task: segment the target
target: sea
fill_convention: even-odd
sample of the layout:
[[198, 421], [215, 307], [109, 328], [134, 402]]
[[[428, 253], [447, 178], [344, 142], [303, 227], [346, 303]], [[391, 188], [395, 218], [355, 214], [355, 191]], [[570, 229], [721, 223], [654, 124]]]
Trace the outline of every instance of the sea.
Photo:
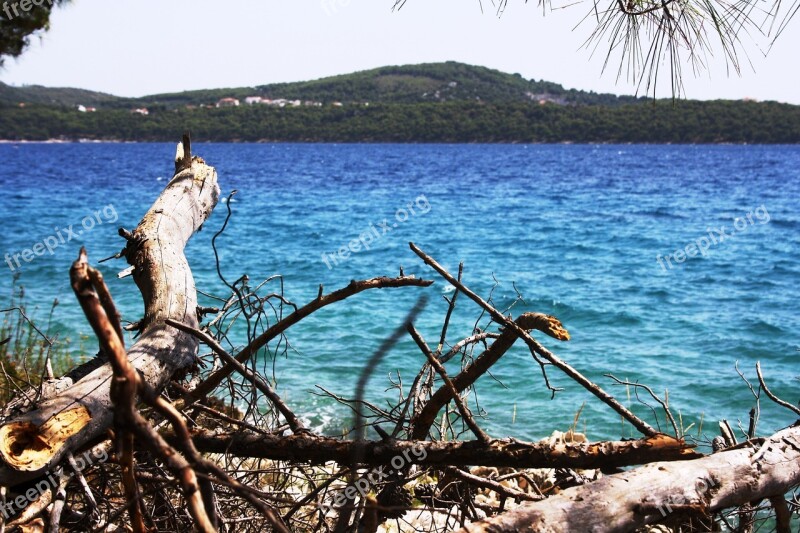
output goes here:
[[[706, 443], [719, 433], [719, 420], [727, 420], [739, 435], [748, 429], [750, 409], [758, 407], [758, 435], [767, 435], [796, 421], [794, 413], [771, 402], [759, 388], [754, 365], [759, 361], [771, 391], [796, 406], [800, 397], [800, 147], [721, 145], [562, 145], [218, 144], [195, 143], [192, 150], [217, 169], [223, 198], [186, 250], [203, 306], [217, 306], [232, 295], [228, 285], [243, 278], [264, 297], [264, 314], [251, 318], [251, 334], [317, 297], [321, 285], [327, 293], [356, 280], [403, 274], [433, 280], [433, 286], [370, 290], [320, 310], [287, 331], [258, 361], [288, 405], [314, 429], [330, 435], [345, 435], [354, 421], [350, 403], [359, 380], [376, 352], [379, 363], [366, 374], [364, 400], [387, 411], [405, 395], [426, 357], [407, 334], [380, 351], [422, 297], [426, 303], [414, 322], [430, 348], [436, 350], [454, 289], [410, 250], [411, 241], [455, 275], [463, 262], [462, 282], [509, 316], [536, 311], [557, 317], [572, 336], [567, 343], [534, 333], [543, 345], [663, 432], [674, 432], [660, 405], [641, 384], [668, 405], [682, 434]], [[92, 357], [98, 348], [69, 285], [69, 268], [82, 245], [105, 277], [125, 321], [139, 321], [144, 307], [131, 277], [117, 278], [128, 265], [122, 260], [97, 261], [117, 254], [124, 244], [117, 229], [133, 229], [172, 176], [175, 144], [65, 143], [0, 144], [0, 185], [3, 195], [0, 237], [0, 308], [7, 309], [12, 292], [24, 288], [29, 314], [39, 327], [68, 344], [76, 362]], [[635, 428], [557, 369], [545, 365], [550, 391], [539, 365], [520, 341], [476, 385], [466, 402], [490, 436], [534, 440], [574, 428], [594, 440], [636, 437]], [[481, 308], [460, 293], [450, 320], [443, 350], [478, 331], [498, 332]], [[225, 345], [234, 351], [247, 343], [247, 319], [240, 315], [231, 328]], [[479, 345], [446, 364], [451, 377], [484, 349]], [[445, 438], [471, 438], [457, 424]]]

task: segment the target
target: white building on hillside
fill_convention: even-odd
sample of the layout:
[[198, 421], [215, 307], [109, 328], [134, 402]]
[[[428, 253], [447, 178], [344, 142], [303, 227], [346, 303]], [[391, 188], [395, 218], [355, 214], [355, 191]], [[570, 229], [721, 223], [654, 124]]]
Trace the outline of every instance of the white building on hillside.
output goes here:
[[217, 108], [228, 107], [238, 107], [240, 104], [239, 100], [235, 98], [223, 98], [217, 102], [216, 106]]

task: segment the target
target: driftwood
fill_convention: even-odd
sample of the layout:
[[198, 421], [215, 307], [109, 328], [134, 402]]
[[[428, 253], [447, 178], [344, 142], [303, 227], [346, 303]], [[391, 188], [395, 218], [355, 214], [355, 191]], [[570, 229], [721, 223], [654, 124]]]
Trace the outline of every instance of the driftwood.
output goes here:
[[160, 457], [180, 481], [189, 511], [200, 533], [214, 533], [217, 529], [203, 501], [197, 474], [186, 458], [165, 442], [161, 436], [148, 422], [135, 406], [140, 395], [146, 403], [168, 419], [183, 438], [179, 439], [179, 446], [191, 458], [191, 447], [187, 429], [182, 417], [170, 403], [150, 389], [137, 372], [127, 357], [122, 340], [122, 329], [110, 293], [99, 272], [88, 265], [86, 250], [82, 248], [78, 260], [74, 263], [70, 273], [73, 288], [87, 318], [99, 340], [103, 352], [108, 355], [113, 372], [110, 395], [113, 406], [114, 430], [126, 499], [130, 502], [129, 509], [132, 529], [136, 533], [143, 533], [147, 531], [141, 507], [141, 497], [135, 473], [134, 446], [134, 437], [151, 450], [154, 455]]
[[637, 465], [653, 461], [672, 461], [703, 456], [684, 443], [664, 434], [637, 440], [588, 443], [564, 443], [553, 445], [546, 442], [525, 442], [512, 439], [497, 439], [487, 443], [476, 441], [417, 441], [409, 440], [363, 441], [358, 442], [307, 434], [285, 436], [269, 435], [246, 431], [224, 434], [201, 431], [193, 434], [194, 443], [199, 451], [210, 453], [230, 453], [238, 456], [318, 463], [332, 461], [347, 465], [357, 447], [363, 454], [360, 461], [367, 466], [389, 464], [393, 458], [407, 456], [412, 448], [418, 452], [413, 462], [425, 466], [472, 465], [527, 468], [572, 468], [581, 469], [610, 468]]
[[[132, 233], [124, 232], [128, 241], [123, 254], [133, 269], [133, 277], [144, 299], [145, 312], [141, 327], [141, 336], [128, 352], [128, 358], [150, 388], [160, 391], [175, 372], [193, 362], [196, 356], [198, 343], [193, 336], [180, 332], [164, 323], [169, 318], [190, 325], [197, 325], [197, 295], [191, 272], [183, 251], [188, 240], [208, 218], [217, 202], [219, 190], [216, 171], [200, 158], [192, 158], [187, 147], [179, 146], [175, 175]], [[58, 463], [66, 454], [88, 444], [109, 429], [114, 419], [110, 391], [112, 368], [106, 363], [70, 387], [40, 405], [37, 409], [5, 423], [0, 429], [0, 484], [9, 485], [36, 477]]]
[[530, 335], [526, 329], [504, 315], [453, 276], [432, 257], [423, 251], [412, 242], [409, 247], [428, 265], [438, 273], [447, 281], [485, 310], [495, 321], [514, 333], [526, 343], [533, 354], [541, 357], [564, 373], [614, 410], [644, 435], [653, 436], [658, 434], [657, 430], [635, 415], [617, 400], [570, 365], [545, 348]]
[[[490, 347], [461, 373], [453, 379], [452, 384], [459, 393], [474, 384], [476, 380], [490, 369], [511, 347], [519, 337], [516, 331], [507, 328], [493, 343]], [[420, 413], [415, 417], [412, 438], [416, 439], [425, 438], [439, 412], [453, 397], [451, 390], [446, 386], [442, 386], [432, 396]], [[569, 335], [558, 320], [553, 317], [539, 313], [525, 313], [518, 318], [515, 323], [526, 331], [536, 329], [560, 340], [569, 340]]]
[[[402, 518], [416, 497], [433, 516], [446, 506], [459, 520], [431, 526], [438, 532], [464, 526], [464, 532], [544, 531], [629, 531], [679, 513], [702, 514], [740, 506], [740, 519], [756, 515], [755, 501], [764, 500], [774, 507], [779, 533], [788, 532], [792, 511], [782, 495], [800, 483], [800, 428], [794, 426], [765, 440], [756, 438], [754, 417], [745, 443], [738, 445], [728, 425], [721, 451], [706, 457], [682, 439], [666, 402], [642, 385], [661, 405], [677, 436], [666, 436], [534, 339], [534, 330], [565, 341], [570, 334], [554, 316], [525, 312], [515, 319], [462, 284], [462, 265], [456, 278], [413, 243], [411, 249], [455, 289], [434, 351], [409, 319], [395, 332], [408, 333], [425, 356], [421, 370], [409, 390], [397, 374], [398, 403], [386, 407], [367, 403], [358, 387], [355, 400], [324, 392], [357, 412], [351, 434], [362, 435], [372, 426], [382, 440], [337, 438], [315, 434], [280, 396], [267, 372], [258, 369], [268, 343], [280, 344], [287, 329], [322, 308], [373, 288], [428, 287], [434, 282], [404, 275], [355, 281], [326, 295], [320, 286], [317, 297], [299, 308], [278, 292], [261, 298], [244, 277], [229, 286], [233, 293], [221, 308], [198, 308], [196, 288], [182, 250], [210, 214], [219, 195], [215, 170], [192, 156], [188, 138], [184, 137], [175, 160], [175, 175], [133, 232], [119, 230], [128, 243], [116, 258], [126, 257], [145, 304], [144, 318], [135, 324], [141, 338], [126, 352], [120, 320], [107, 287], [83, 250], [71, 273], [74, 290], [101, 344], [98, 357], [38, 390], [32, 388], [4, 407], [0, 436], [0, 486], [22, 491], [27, 480], [39, 481], [51, 469], [69, 462], [81, 481], [76, 491], [86, 493], [86, 506], [77, 505], [65, 481], [45, 489], [37, 502], [15, 512], [13, 524], [49, 523], [54, 531], [63, 519], [86, 526], [102, 500], [113, 510], [90, 520], [99, 528], [115, 526], [126, 511], [134, 531], [300, 530], [373, 531], [388, 518]], [[484, 432], [467, 404], [470, 391], [514, 345], [521, 338], [540, 369], [549, 391], [548, 368], [556, 368], [618, 413], [643, 435], [639, 439], [605, 442], [523, 442], [512, 438], [496, 439]], [[72, 453], [109, 437], [117, 444], [114, 464], [102, 467], [111, 482], [99, 487], [77, 467]], [[447, 342], [447, 326], [461, 292], [492, 319], [455, 344]], [[242, 314], [248, 322], [248, 340], [242, 347], [227, 336], [223, 317], [233, 308], [230, 325]], [[193, 372], [189, 380], [173, 379], [177, 372], [209, 358], [215, 363], [208, 372]], [[645, 464], [638, 468], [592, 480], [576, 470], [589, 469], [607, 472]], [[766, 386], [758, 365], [759, 383], [770, 399], [798, 414], [798, 408], [777, 398]], [[534, 481], [524, 469], [555, 471], [553, 479]], [[262, 320], [271, 298], [280, 303], [274, 319]], [[479, 490], [497, 494], [498, 500], [478, 502], [474, 496]], [[456, 373], [444, 366], [458, 354], [464, 358]], [[213, 352], [195, 364], [200, 342]], [[242, 415], [235, 403], [244, 397], [249, 411]], [[6, 519], [5, 492], [0, 488], [0, 510]], [[198, 318], [210, 313], [218, 315], [201, 327]], [[507, 498], [526, 503], [506, 511]], [[368, 363], [358, 383], [366, 383], [372, 368]], [[255, 316], [263, 327], [250, 331], [250, 319]], [[174, 522], [159, 529], [161, 520], [164, 512]], [[477, 440], [457, 440], [470, 431]], [[315, 466], [334, 461], [339, 469]], [[151, 408], [140, 413], [138, 401]], [[506, 481], [526, 480], [512, 487]]]
[[680, 511], [711, 512], [744, 505], [754, 501], [776, 497], [783, 501], [783, 495], [800, 483], [800, 426], [795, 426], [774, 434], [758, 448], [748, 447], [724, 451], [697, 460], [651, 463], [628, 472], [607, 476], [589, 484], [571, 488], [540, 502], [526, 503], [515, 509], [492, 518], [466, 526], [460, 531], [467, 533], [535, 532], [539, 533], [596, 532], [612, 533], [632, 531], [639, 527], [662, 520], [668, 515]]

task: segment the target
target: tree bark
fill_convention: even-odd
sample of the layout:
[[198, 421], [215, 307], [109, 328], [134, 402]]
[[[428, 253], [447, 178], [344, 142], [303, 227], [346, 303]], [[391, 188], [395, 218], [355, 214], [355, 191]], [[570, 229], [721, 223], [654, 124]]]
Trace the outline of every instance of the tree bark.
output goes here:
[[[358, 442], [362, 464], [376, 465], [389, 464], [395, 457], [407, 457], [409, 461], [427, 466], [473, 465], [526, 468], [607, 468], [636, 465], [654, 461], [672, 461], [703, 456], [684, 443], [665, 434], [637, 440], [553, 445], [543, 442], [529, 443], [510, 439], [494, 440], [487, 444], [476, 441], [415, 441], [395, 440]], [[241, 431], [223, 434], [207, 431], [193, 433], [192, 438], [198, 451], [206, 453], [224, 453], [238, 456], [318, 463], [330, 461], [346, 464], [351, 463], [356, 442], [302, 433], [288, 436], [268, 435], [251, 431]]]
[[[167, 318], [197, 327], [197, 291], [184, 251], [186, 243], [208, 218], [217, 202], [219, 194], [216, 171], [197, 156], [192, 159], [187, 140], [178, 147], [175, 175], [132, 233], [120, 231], [128, 242], [123, 253], [133, 269], [133, 277], [143, 297], [145, 309], [140, 340], [128, 350], [128, 358], [146, 383], [154, 390], [161, 390], [175, 372], [193, 362], [199, 345], [196, 339], [165, 324]], [[80, 448], [103, 434], [113, 423], [113, 408], [110, 396], [111, 367], [104, 364], [73, 385], [45, 401], [34, 410], [7, 422], [0, 429], [0, 485], [13, 485], [37, 477], [59, 462], [66, 453]]]
[[709, 512], [740, 506], [763, 498], [780, 497], [800, 483], [800, 427], [795, 426], [774, 434], [756, 449], [750, 447], [724, 451], [696, 460], [652, 463], [624, 473], [607, 476], [589, 484], [571, 488], [540, 502], [528, 503], [502, 514], [467, 526], [459, 531], [467, 533], [535, 532], [539, 533], [594, 532], [618, 533], [632, 531], [647, 524], [659, 521], [671, 513], [688, 509]]

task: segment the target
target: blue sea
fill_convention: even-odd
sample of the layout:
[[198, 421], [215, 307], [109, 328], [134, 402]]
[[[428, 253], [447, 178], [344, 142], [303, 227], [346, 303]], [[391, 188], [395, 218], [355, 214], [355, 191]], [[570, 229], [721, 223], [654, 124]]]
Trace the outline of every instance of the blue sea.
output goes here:
[[[226, 231], [217, 239], [221, 271], [229, 282], [248, 275], [252, 286], [276, 274], [265, 293], [283, 291], [284, 296], [299, 306], [316, 297], [320, 283], [330, 292], [354, 280], [403, 272], [437, 281], [432, 287], [369, 291], [318, 312], [288, 331], [289, 346], [274, 346], [279, 356], [263, 361], [274, 373], [279, 394], [315, 428], [337, 436], [352, 422], [350, 409], [320, 394], [319, 386], [341, 397], [351, 397], [365, 363], [424, 293], [430, 297], [416, 324], [430, 346], [437, 346], [451, 288], [409, 250], [412, 241], [455, 274], [463, 261], [466, 285], [514, 315], [532, 310], [556, 316], [572, 334], [568, 343], [537, 334], [544, 345], [666, 432], [663, 416], [638, 403], [633, 388], [616, 386], [605, 374], [647, 385], [663, 396], [688, 434], [706, 440], [717, 434], [720, 418], [745, 426], [755, 398], [735, 368], [755, 384], [755, 363], [760, 360], [772, 391], [791, 403], [800, 401], [800, 147], [780, 146], [194, 144], [194, 151], [217, 169], [223, 196], [239, 191], [228, 204], [222, 203], [186, 249], [199, 290], [225, 299], [230, 294], [217, 275], [211, 239], [224, 222], [228, 206], [233, 211]], [[1, 144], [0, 181], [3, 190], [0, 291], [4, 308], [17, 274], [38, 323], [46, 327], [51, 302], [58, 298], [50, 330], [70, 340], [76, 359], [94, 355], [96, 344], [69, 287], [68, 269], [83, 244], [94, 261], [113, 255], [123, 246], [117, 227], [133, 229], [172, 175], [174, 144]], [[530, 353], [521, 341], [482, 378], [469, 404], [491, 436], [537, 439], [574, 426], [594, 440], [635, 436], [633, 428], [554, 368], [547, 369], [552, 385], [564, 388], [552, 398]], [[366, 400], [382, 406], [399, 394], [391, 385], [401, 379], [405, 394], [425, 357], [406, 336], [388, 353], [368, 382]], [[124, 260], [100, 264], [125, 320], [138, 321], [142, 312], [141, 298], [131, 279], [116, 279]], [[488, 323], [478, 307], [461, 295], [450, 325], [447, 344], [453, 344]], [[796, 417], [762, 398], [758, 433], [764, 435], [792, 423]], [[58, 244], [40, 255], [13, 255], [56, 240]], [[461, 363], [457, 357], [447, 367], [453, 376]], [[217, 301], [201, 295], [201, 305], [215, 305]]]

